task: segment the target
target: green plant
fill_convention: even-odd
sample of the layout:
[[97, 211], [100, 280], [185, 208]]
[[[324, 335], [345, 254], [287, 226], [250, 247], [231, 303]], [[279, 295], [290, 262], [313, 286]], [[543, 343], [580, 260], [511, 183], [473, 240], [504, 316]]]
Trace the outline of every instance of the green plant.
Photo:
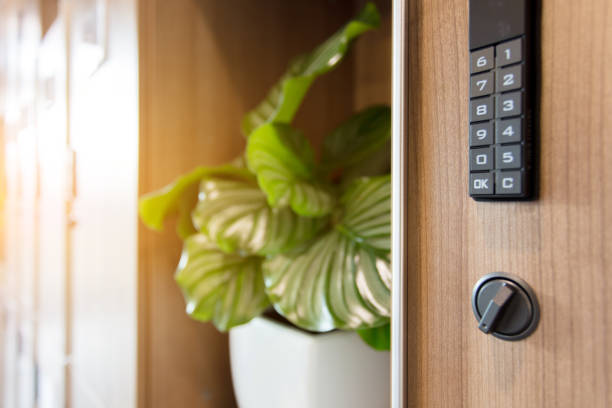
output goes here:
[[247, 140], [245, 154], [230, 164], [217, 167], [201, 167], [179, 178], [166, 188], [141, 198], [139, 210], [143, 223], [154, 229], [161, 229], [167, 216], [178, 211], [177, 231], [185, 243], [175, 277], [185, 296], [188, 314], [198, 320], [211, 321], [222, 331], [249, 321], [272, 304], [277, 311], [297, 326], [314, 331], [326, 331], [334, 329], [356, 330], [367, 343], [378, 349], [388, 348], [390, 305], [390, 186], [389, 165], [390, 109], [384, 106], [375, 106], [357, 113], [326, 137], [319, 162], [305, 136], [291, 126], [292, 120], [310, 86], [316, 78], [340, 64], [356, 37], [379, 25], [379, 14], [373, 4], [367, 4], [360, 14], [312, 52], [295, 59], [261, 104], [246, 115], [242, 123], [242, 130]]

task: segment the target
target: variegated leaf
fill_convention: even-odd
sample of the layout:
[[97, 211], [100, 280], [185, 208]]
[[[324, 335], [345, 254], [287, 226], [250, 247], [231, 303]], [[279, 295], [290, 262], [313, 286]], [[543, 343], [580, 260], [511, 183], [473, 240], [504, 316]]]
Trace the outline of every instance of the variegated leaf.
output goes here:
[[341, 61], [347, 53], [352, 42], [361, 34], [378, 26], [380, 22], [380, 16], [373, 3], [368, 3], [357, 16], [327, 40], [310, 53], [296, 58], [290, 65], [288, 70], [260, 104], [245, 116], [242, 122], [242, 130], [245, 137], [249, 136], [253, 130], [265, 123], [290, 123], [293, 118], [310, 86], [317, 77], [335, 68]]
[[265, 124], [252, 133], [247, 144], [247, 160], [249, 168], [256, 174], [259, 185], [266, 194], [270, 206], [282, 208], [289, 206], [298, 214], [309, 217], [319, 217], [329, 214], [335, 206], [335, 200], [331, 187], [316, 178], [314, 172], [314, 155], [311, 147], [301, 132], [283, 124]]
[[263, 267], [267, 292], [277, 311], [298, 326], [317, 331], [327, 331], [335, 328], [346, 329], [359, 329], [379, 326], [387, 323], [390, 316], [391, 274], [390, 265], [390, 176], [358, 179], [341, 198], [344, 208], [343, 215], [337, 224], [323, 236], [313, 241], [309, 247], [302, 252], [279, 255], [265, 261]]
[[265, 195], [252, 180], [236, 178], [205, 178], [201, 183], [198, 205], [191, 216], [197, 228], [209, 236], [223, 251], [264, 255], [287, 251], [311, 239], [328, 221], [324, 218], [308, 218], [297, 215], [289, 208], [271, 208], [268, 204]]
[[261, 313], [269, 304], [264, 287], [261, 266], [262, 258], [255, 256], [243, 256], [236, 254], [229, 254], [222, 251], [203, 234], [195, 234], [185, 240], [183, 252], [175, 276], [175, 280], [181, 288], [185, 297], [187, 313], [195, 319], [202, 321], [212, 321], [219, 330], [226, 331], [233, 327], [247, 322]]

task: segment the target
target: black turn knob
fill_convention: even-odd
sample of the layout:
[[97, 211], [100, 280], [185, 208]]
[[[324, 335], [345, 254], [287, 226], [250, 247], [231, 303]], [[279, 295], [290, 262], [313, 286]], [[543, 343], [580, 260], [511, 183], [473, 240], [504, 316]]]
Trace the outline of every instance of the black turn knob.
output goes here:
[[518, 340], [527, 337], [536, 329], [539, 319], [539, 306], [533, 290], [525, 281], [509, 274], [499, 272], [486, 275], [477, 282], [472, 293], [472, 305], [475, 316], [479, 323], [479, 329], [485, 333], [489, 333], [498, 338], [505, 340]]

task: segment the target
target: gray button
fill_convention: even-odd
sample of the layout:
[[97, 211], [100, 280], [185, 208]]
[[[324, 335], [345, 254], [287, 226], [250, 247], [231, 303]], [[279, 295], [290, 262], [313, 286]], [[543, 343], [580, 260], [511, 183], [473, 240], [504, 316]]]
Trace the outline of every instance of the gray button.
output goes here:
[[513, 92], [511, 93], [497, 95], [496, 100], [496, 117], [503, 118], [513, 116], [519, 116], [522, 112], [522, 92]]
[[470, 73], [476, 73], [489, 70], [493, 68], [494, 50], [492, 46], [487, 48], [472, 52], [470, 55]]
[[475, 97], [483, 96], [492, 94], [494, 90], [494, 74], [493, 71], [477, 75], [471, 77], [470, 82], [470, 97], [474, 98]]
[[496, 176], [495, 187], [495, 194], [522, 194], [522, 177], [520, 171], [510, 171], [508, 172], [497, 172]]
[[514, 119], [497, 120], [495, 125], [496, 137], [496, 143], [508, 143], [517, 142], [521, 141], [522, 135], [522, 118], [512, 118]]
[[470, 147], [477, 146], [481, 146], [493, 144], [493, 122], [489, 121], [490, 122], [486, 122], [470, 125]]
[[496, 89], [497, 92], [503, 92], [518, 89], [522, 87], [522, 76], [523, 64], [513, 66], [499, 70], [497, 74]]
[[470, 195], [486, 195], [493, 194], [494, 189], [493, 184], [493, 175], [490, 173], [474, 173], [470, 175], [470, 180], [469, 191]]
[[488, 147], [486, 148], [478, 148], [470, 149], [470, 158], [469, 167], [470, 171], [476, 171], [489, 170], [493, 169], [493, 147]]
[[495, 149], [496, 151], [496, 155], [495, 160], [497, 169], [517, 169], [521, 168], [522, 164], [522, 146], [519, 144], [515, 145], [499, 146]]
[[522, 40], [523, 39], [519, 38], [514, 40], [500, 44], [496, 46], [496, 66], [498, 67], [513, 64], [522, 60]]
[[481, 121], [488, 120], [493, 118], [493, 97], [485, 97], [470, 101], [470, 122], [476, 122]]

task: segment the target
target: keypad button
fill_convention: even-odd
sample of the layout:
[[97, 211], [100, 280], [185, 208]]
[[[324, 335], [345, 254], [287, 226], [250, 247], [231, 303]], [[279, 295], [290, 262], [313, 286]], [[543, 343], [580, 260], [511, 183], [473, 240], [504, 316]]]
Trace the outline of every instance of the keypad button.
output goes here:
[[469, 165], [470, 171], [478, 171], [489, 170], [493, 169], [493, 147], [488, 147], [486, 148], [478, 148], [470, 149], [470, 161]]
[[522, 194], [522, 175], [520, 171], [505, 171], [503, 172], [496, 172], [495, 189], [495, 193], [500, 195], [503, 194]]
[[504, 92], [522, 88], [522, 75], [523, 65], [517, 65], [505, 68], [498, 71], [496, 85], [496, 92]]
[[494, 90], [494, 74], [492, 71], [477, 75], [471, 77], [470, 84], [470, 97], [474, 98], [475, 97], [483, 96], [492, 94]]
[[496, 46], [496, 66], [499, 67], [516, 63], [523, 59], [522, 52], [522, 40], [523, 39], [519, 38], [514, 40], [500, 44]]
[[505, 143], [520, 142], [522, 138], [522, 118], [515, 118], [511, 119], [497, 120], [495, 125], [496, 143]]
[[497, 169], [517, 169], [521, 168], [522, 164], [522, 145], [505, 145], [496, 147], [495, 152], [495, 164]]
[[476, 122], [480, 121], [489, 120], [493, 118], [493, 97], [486, 97], [484, 98], [480, 98], [470, 101], [470, 122]]
[[489, 122], [478, 123], [476, 124], [470, 125], [470, 143], [469, 143], [471, 147], [476, 146], [481, 146], [493, 144], [493, 122], [489, 121]]
[[513, 92], [511, 93], [497, 95], [496, 100], [496, 117], [501, 118], [520, 115], [522, 112], [522, 96], [521, 92]]
[[469, 191], [470, 195], [488, 195], [493, 194], [494, 189], [494, 185], [493, 176], [491, 173], [474, 173], [470, 175], [470, 180]]
[[492, 69], [494, 64], [493, 60], [494, 56], [494, 47], [489, 47], [487, 48], [472, 52], [470, 55], [470, 69], [471, 73], [476, 73]]

